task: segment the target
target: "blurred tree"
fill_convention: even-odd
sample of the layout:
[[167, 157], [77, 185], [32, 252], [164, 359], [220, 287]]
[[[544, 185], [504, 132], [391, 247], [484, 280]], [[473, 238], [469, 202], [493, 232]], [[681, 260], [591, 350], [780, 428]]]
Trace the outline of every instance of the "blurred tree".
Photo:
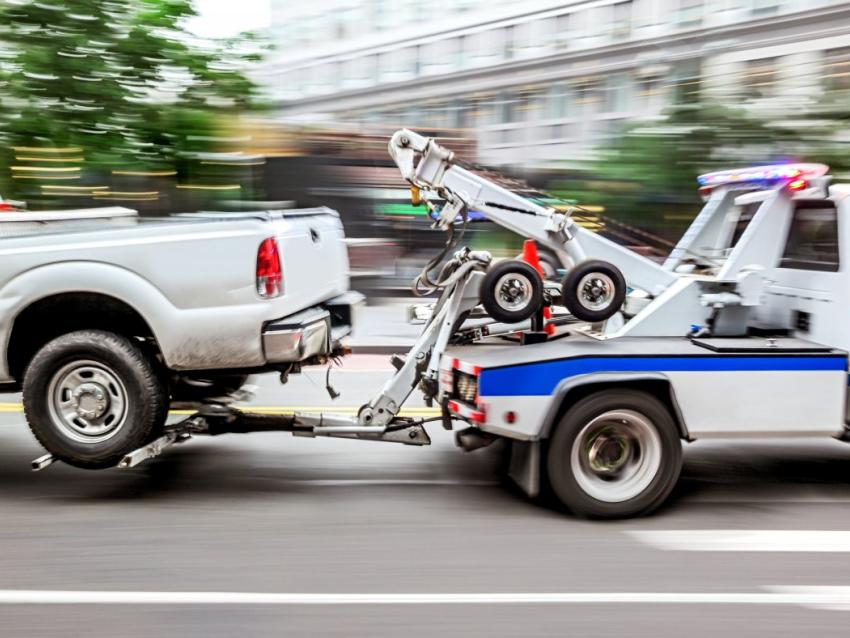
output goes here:
[[[0, 138], [4, 155], [0, 176], [9, 177], [6, 167], [23, 161], [16, 157], [44, 157], [43, 161], [27, 160], [37, 166], [58, 169], [66, 166], [62, 158], [84, 159], [70, 164], [96, 170], [121, 167], [139, 170], [173, 166], [181, 152], [208, 150], [217, 115], [250, 106], [256, 98], [256, 86], [242, 73], [245, 63], [259, 59], [259, 47], [251, 33], [216, 43], [198, 39], [184, 29], [185, 21], [196, 13], [190, 0], [0, 0]], [[12, 152], [12, 147], [66, 149], [64, 153]], [[63, 171], [52, 172], [57, 180]]]
[[599, 158], [591, 167], [590, 176], [554, 184], [553, 191], [562, 196], [577, 197], [581, 202], [602, 205], [610, 216], [675, 239], [700, 208], [696, 177], [701, 173], [730, 167], [808, 159], [817, 151], [792, 128], [778, 126], [765, 119], [758, 119], [745, 111], [703, 102], [694, 102], [671, 106], [661, 119], [631, 125], [600, 150]]

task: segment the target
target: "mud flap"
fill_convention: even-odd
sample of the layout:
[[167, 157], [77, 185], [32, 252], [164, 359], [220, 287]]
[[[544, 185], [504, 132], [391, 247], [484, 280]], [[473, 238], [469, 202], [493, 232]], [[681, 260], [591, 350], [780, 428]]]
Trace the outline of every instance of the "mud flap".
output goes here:
[[526, 441], [512, 440], [511, 445], [510, 461], [508, 475], [515, 484], [532, 499], [540, 494], [540, 474], [541, 464], [540, 460], [541, 444], [540, 440], [532, 441]]

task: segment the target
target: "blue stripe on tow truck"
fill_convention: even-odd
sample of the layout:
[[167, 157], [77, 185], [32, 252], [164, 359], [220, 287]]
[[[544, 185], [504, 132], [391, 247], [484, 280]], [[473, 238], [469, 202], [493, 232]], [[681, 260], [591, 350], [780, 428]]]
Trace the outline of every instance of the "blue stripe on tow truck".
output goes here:
[[482, 370], [479, 383], [481, 396], [537, 396], [550, 395], [563, 379], [584, 374], [614, 372], [712, 372], [773, 371], [847, 371], [847, 357], [843, 356], [741, 357], [590, 357], [565, 359]]

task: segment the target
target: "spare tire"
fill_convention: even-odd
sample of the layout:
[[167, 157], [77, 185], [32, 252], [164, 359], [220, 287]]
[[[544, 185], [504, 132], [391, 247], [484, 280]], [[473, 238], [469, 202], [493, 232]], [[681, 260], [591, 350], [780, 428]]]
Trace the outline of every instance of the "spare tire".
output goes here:
[[573, 316], [582, 321], [596, 323], [608, 319], [619, 311], [625, 299], [627, 286], [622, 272], [611, 263], [600, 260], [584, 260], [569, 270], [563, 280], [561, 293], [562, 303]]
[[487, 272], [481, 282], [480, 295], [483, 307], [493, 319], [505, 323], [517, 323], [529, 318], [543, 305], [543, 286], [541, 278], [536, 269], [524, 261], [516, 260], [506, 260], [495, 263]]

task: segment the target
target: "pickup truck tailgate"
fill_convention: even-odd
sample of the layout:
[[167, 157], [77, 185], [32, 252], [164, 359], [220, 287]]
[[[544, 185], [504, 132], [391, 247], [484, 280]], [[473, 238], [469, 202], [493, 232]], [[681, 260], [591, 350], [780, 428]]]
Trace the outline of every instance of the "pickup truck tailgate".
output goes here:
[[329, 208], [316, 208], [271, 212], [274, 233], [277, 238], [282, 262], [284, 295], [290, 305], [306, 307], [343, 293], [348, 289], [348, 257], [342, 224], [337, 213]]

